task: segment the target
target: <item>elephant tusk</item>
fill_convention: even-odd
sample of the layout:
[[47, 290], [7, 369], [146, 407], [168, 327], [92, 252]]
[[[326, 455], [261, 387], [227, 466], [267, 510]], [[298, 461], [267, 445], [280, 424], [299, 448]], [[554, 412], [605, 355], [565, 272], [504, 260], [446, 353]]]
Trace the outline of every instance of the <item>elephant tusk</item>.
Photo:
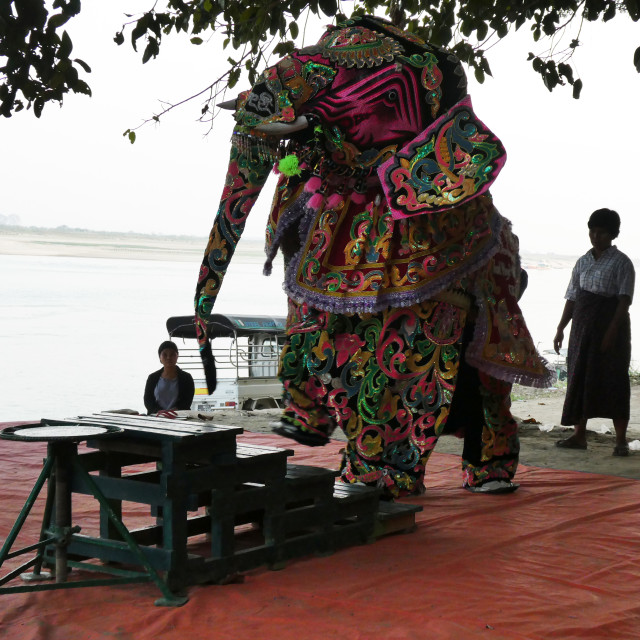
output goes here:
[[270, 135], [281, 137], [306, 129], [309, 125], [308, 119], [304, 116], [299, 116], [293, 123], [270, 123], [256, 126], [254, 130]]
[[235, 111], [236, 110], [236, 106], [237, 100], [235, 97], [234, 99], [228, 100], [217, 104], [218, 107], [222, 109]]

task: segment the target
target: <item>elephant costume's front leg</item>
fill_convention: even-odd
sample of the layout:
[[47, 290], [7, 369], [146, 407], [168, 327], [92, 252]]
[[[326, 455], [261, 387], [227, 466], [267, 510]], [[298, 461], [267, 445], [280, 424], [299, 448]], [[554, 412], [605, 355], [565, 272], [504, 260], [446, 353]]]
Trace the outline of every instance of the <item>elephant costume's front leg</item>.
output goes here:
[[283, 419], [301, 431], [328, 437], [336, 426], [348, 436], [341, 469], [342, 480], [379, 486], [386, 495], [393, 497], [422, 492], [426, 464], [446, 423], [451, 399], [455, 389], [466, 310], [446, 302], [426, 301], [403, 309], [388, 308], [380, 313], [360, 314], [336, 314], [318, 311], [308, 305], [291, 303], [288, 335], [281, 363], [281, 372], [287, 404]]
[[223, 279], [241, 236], [248, 216], [269, 174], [273, 161], [271, 157], [251, 148], [251, 137], [245, 136], [239, 137], [234, 131], [230, 160], [221, 201], [210, 235], [201, 266], [195, 298], [196, 316], [196, 329], [200, 352], [210, 394], [215, 390], [215, 367], [207, 334], [206, 323], [209, 317], [222, 284]]

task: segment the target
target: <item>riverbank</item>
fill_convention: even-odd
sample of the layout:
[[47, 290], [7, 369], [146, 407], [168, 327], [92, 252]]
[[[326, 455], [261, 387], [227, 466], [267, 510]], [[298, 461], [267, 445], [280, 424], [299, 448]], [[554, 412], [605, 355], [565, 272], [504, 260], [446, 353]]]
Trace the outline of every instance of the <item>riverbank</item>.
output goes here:
[[[46, 229], [42, 228], [11, 226], [1, 226], [0, 231], [0, 255], [16, 255], [91, 258], [186, 262], [195, 263], [201, 261], [207, 242], [207, 237], [178, 235], [174, 236], [94, 231], [64, 228]], [[243, 262], [264, 262], [264, 242], [244, 239], [238, 246]]]
[[[148, 260], [191, 262], [200, 260], [207, 242], [207, 237], [180, 235], [173, 236], [131, 233], [94, 231], [61, 227], [51, 229], [32, 227], [10, 226], [0, 226], [0, 255], [20, 255]], [[571, 268], [577, 257], [551, 254], [531, 254], [522, 255], [522, 264], [528, 270], [541, 270]], [[264, 258], [264, 243], [260, 240], [243, 238], [238, 248], [244, 262], [262, 262]]]

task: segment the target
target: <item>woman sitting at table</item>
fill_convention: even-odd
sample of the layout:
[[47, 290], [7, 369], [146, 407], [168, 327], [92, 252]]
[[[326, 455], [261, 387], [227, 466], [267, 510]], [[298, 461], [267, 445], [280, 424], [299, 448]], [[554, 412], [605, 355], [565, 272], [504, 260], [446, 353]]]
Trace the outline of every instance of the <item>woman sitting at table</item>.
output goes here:
[[178, 354], [177, 345], [171, 341], [165, 341], [158, 348], [159, 361], [164, 367], [148, 376], [144, 394], [144, 403], [149, 415], [164, 411], [186, 410], [190, 409], [195, 391], [193, 379], [191, 375], [177, 366]]

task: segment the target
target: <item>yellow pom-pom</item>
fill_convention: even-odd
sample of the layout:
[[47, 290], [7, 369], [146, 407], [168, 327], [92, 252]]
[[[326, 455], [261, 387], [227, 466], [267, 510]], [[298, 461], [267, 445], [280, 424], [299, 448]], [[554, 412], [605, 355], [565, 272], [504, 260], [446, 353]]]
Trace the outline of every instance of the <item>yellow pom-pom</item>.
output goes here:
[[301, 171], [298, 160], [297, 156], [293, 154], [290, 154], [281, 159], [278, 165], [278, 170], [283, 174], [290, 177], [296, 175], [300, 175]]

